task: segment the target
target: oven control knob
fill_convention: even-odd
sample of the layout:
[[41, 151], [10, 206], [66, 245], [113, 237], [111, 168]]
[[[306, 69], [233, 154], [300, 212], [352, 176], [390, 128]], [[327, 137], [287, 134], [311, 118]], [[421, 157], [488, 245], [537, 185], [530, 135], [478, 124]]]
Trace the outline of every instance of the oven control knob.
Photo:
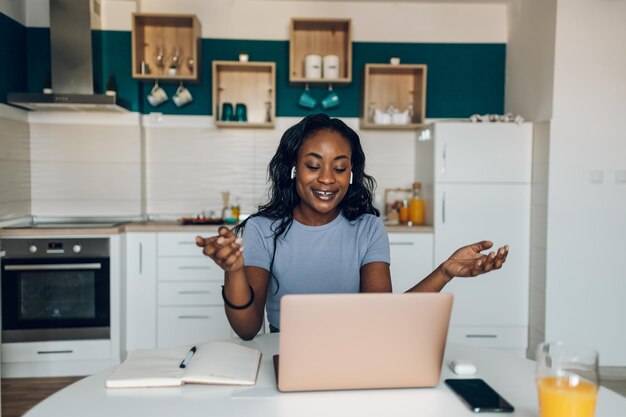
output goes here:
[[30, 247], [29, 245], [29, 252], [32, 253], [36, 253], [38, 249], [35, 245], [31, 245]]
[[82, 246], [78, 244], [77, 244], [73, 246], [73, 251], [74, 253], [78, 253], [82, 250]]

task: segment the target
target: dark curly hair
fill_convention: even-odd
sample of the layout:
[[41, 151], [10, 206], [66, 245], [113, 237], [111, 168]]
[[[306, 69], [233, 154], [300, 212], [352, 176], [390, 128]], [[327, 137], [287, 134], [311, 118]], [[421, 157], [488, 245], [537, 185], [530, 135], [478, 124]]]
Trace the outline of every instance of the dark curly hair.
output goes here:
[[[291, 170], [296, 160], [299, 148], [306, 139], [318, 132], [326, 130], [337, 132], [350, 143], [351, 151], [351, 159], [353, 179], [346, 194], [339, 205], [340, 210], [348, 220], [354, 220], [365, 214], [380, 215], [380, 211], [373, 206], [372, 198], [376, 183], [375, 179], [365, 173], [365, 157], [358, 134], [339, 119], [321, 113], [307, 116], [302, 120], [284, 132], [276, 152], [268, 166], [268, 176], [270, 185], [269, 194], [269, 202], [258, 207], [258, 212], [249, 217], [263, 216], [275, 220], [273, 227], [274, 251], [270, 266], [270, 273], [276, 279], [271, 271], [275, 255], [277, 239], [288, 231], [293, 221], [293, 211], [300, 201], [296, 188], [295, 183], [291, 178]], [[242, 234], [248, 218], [232, 230], [238, 235]]]

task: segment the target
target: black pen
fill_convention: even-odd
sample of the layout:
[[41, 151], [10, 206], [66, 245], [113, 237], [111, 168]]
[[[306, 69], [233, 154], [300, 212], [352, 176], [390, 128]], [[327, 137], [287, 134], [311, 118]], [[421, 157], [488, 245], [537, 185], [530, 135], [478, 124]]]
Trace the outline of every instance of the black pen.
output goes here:
[[187, 364], [188, 365], [196, 351], [196, 346], [193, 346], [182, 361], [179, 366], [181, 368], [186, 368]]

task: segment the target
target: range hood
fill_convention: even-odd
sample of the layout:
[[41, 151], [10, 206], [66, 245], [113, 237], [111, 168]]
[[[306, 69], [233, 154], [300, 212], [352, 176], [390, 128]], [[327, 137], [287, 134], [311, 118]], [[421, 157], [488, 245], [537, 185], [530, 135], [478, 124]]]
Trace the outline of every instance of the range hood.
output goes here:
[[6, 98], [9, 104], [36, 111], [109, 111], [124, 112], [129, 111], [118, 104], [117, 94], [95, 94], [93, 87], [90, 0], [49, 0], [50, 6], [51, 73], [51, 91], [43, 93], [9, 93]]

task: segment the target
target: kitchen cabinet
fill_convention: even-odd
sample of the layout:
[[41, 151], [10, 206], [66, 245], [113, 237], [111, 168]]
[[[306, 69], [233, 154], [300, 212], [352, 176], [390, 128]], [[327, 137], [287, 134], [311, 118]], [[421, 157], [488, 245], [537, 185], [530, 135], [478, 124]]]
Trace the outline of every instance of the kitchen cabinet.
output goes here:
[[134, 13], [132, 21], [132, 75], [134, 79], [155, 80], [197, 81], [199, 77], [201, 28], [199, 20], [195, 15], [173, 14], [156, 14]]
[[[292, 18], [290, 26], [289, 79], [290, 83], [350, 83], [352, 79], [352, 60], [351, 19]], [[335, 55], [339, 58], [338, 78], [326, 78], [322, 73], [322, 78], [305, 78], [305, 59], [306, 55], [318, 55], [322, 57], [329, 55]]]
[[423, 124], [425, 116], [427, 66], [420, 64], [366, 64], [364, 71], [363, 86], [363, 98], [360, 125], [361, 129], [387, 129], [392, 130], [415, 129]]
[[230, 338], [233, 334], [225, 315], [221, 293], [221, 286], [223, 282], [223, 271], [214, 263], [202, 254], [195, 244], [195, 232], [170, 232], [136, 233], [125, 233], [126, 274], [125, 281], [125, 302], [125, 347], [127, 352], [136, 349], [173, 347], [206, 341]]
[[455, 295], [449, 336], [451, 341], [523, 351], [526, 347], [528, 326], [531, 166], [532, 144], [532, 124], [526, 123], [520, 125], [500, 123], [488, 124], [458, 123], [438, 123], [430, 127], [430, 135], [419, 135], [431, 140], [418, 140], [416, 180], [423, 183], [427, 217], [427, 222], [434, 224], [434, 265], [439, 264], [461, 246], [482, 240], [492, 240], [495, 248], [508, 243], [510, 250], [507, 260], [502, 269], [471, 279], [456, 278], [444, 288]]
[[156, 233], [124, 233], [125, 275], [124, 285], [125, 295], [124, 320], [123, 320], [126, 351], [156, 347], [156, 326], [157, 268]]
[[[276, 94], [275, 82], [276, 66], [275, 62], [247, 62], [225, 61], [213, 61], [212, 67], [213, 71], [212, 95], [213, 111], [215, 123], [218, 127], [243, 127], [272, 128], [275, 122]], [[237, 120], [237, 109], [242, 103], [245, 107], [246, 121]], [[232, 106], [232, 117], [225, 115], [224, 104]]]
[[398, 293], [404, 292], [412, 287], [433, 271], [433, 233], [402, 233], [389, 233], [391, 263], [390, 267], [392, 282], [393, 292]]
[[209, 340], [219, 340], [232, 337], [233, 333], [227, 320], [221, 296], [221, 287], [224, 277], [224, 271], [203, 254], [194, 242], [197, 233], [189, 232], [163, 233], [157, 233], [157, 330], [156, 347], [163, 348], [198, 343]]

